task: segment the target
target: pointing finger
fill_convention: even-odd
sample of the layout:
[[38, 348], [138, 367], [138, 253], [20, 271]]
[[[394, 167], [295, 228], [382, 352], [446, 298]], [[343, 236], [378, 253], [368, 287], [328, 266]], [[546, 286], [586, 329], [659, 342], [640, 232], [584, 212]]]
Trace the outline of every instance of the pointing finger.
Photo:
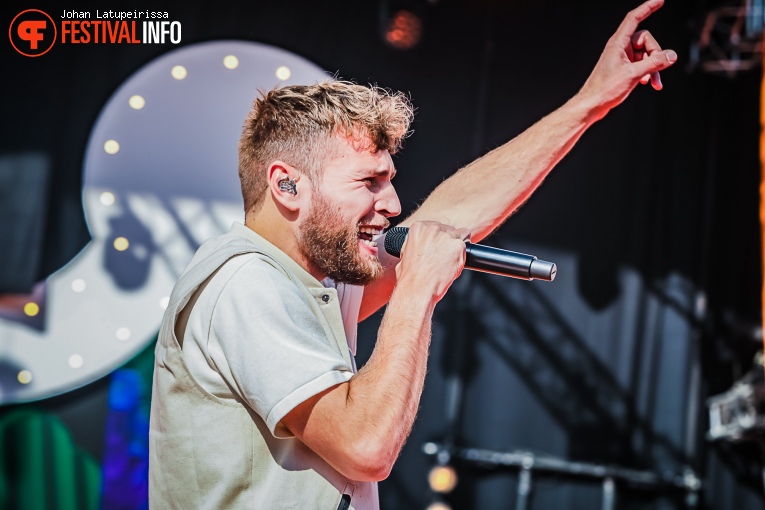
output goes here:
[[617, 30], [614, 37], [624, 43], [629, 42], [631, 37], [636, 30], [639, 24], [662, 6], [665, 0], [648, 0], [637, 8], [629, 12]]

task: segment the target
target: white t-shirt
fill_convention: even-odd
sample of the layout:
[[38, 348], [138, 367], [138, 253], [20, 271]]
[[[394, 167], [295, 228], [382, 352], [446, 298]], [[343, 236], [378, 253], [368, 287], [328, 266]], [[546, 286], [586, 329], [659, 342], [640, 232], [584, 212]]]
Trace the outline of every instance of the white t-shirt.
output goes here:
[[[173, 290], [156, 347], [150, 431], [150, 503], [157, 508], [244, 508], [305, 509], [337, 507], [341, 494], [352, 494], [351, 509], [378, 510], [377, 484], [347, 480], [279, 423], [299, 403], [353, 376], [356, 328], [363, 288], [319, 282], [283, 252], [238, 222], [230, 232], [203, 244]], [[187, 305], [192, 305], [185, 326], [178, 319], [186, 313]]]
[[[192, 375], [205, 390], [219, 398], [233, 398], [232, 390], [244, 399], [263, 419], [276, 437], [291, 437], [289, 431], [277, 425], [286, 414], [303, 401], [335, 385], [349, 380], [355, 371], [355, 363], [351, 366], [328, 345], [328, 340], [306, 326], [316, 320], [308, 307], [295, 306], [302, 298], [297, 288], [285, 286], [283, 274], [271, 265], [267, 257], [257, 253], [247, 253], [233, 258], [224, 264], [212, 278], [192, 309], [184, 335], [183, 357]], [[356, 348], [356, 332], [363, 287], [343, 285], [325, 279], [324, 286], [336, 289], [352, 361]], [[215, 300], [205, 298], [216, 295]]]

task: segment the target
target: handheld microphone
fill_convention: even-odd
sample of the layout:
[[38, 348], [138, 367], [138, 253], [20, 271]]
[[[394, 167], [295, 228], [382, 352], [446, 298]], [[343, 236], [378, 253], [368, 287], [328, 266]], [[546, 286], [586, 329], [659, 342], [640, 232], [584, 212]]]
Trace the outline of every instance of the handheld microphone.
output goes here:
[[[466, 242], [466, 257], [465, 268], [472, 270], [484, 272], [526, 280], [538, 279], [548, 281], [553, 281], [557, 272], [556, 264], [538, 259], [534, 256]], [[408, 227], [394, 227], [386, 232], [384, 245], [386, 252], [396, 257], [400, 257], [401, 249], [408, 234]]]

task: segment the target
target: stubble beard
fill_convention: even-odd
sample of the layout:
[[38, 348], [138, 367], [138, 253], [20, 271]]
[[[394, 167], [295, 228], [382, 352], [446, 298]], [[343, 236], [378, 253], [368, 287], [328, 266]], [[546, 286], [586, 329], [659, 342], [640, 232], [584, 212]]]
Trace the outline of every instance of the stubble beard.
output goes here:
[[361, 253], [358, 244], [358, 225], [349, 225], [342, 217], [338, 209], [318, 190], [314, 190], [314, 201], [310, 212], [302, 225], [298, 242], [302, 254], [317, 267], [319, 271], [336, 282], [357, 285], [368, 285], [383, 276], [384, 269], [378, 259]]

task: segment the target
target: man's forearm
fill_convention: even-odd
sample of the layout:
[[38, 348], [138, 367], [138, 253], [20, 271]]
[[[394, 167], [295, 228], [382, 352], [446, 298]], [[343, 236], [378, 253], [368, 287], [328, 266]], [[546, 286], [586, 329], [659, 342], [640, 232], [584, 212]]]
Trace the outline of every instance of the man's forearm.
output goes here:
[[298, 406], [283, 419], [286, 426], [310, 448], [346, 477], [359, 481], [378, 481], [387, 477], [412, 427], [424, 382], [435, 300], [413, 285], [404, 283], [394, 291], [380, 330], [373, 355], [360, 371], [349, 381], [317, 395]]
[[433, 311], [464, 267], [468, 231], [433, 222], [418, 222], [412, 226], [403, 250], [401, 262], [396, 269], [399, 279], [384, 317], [373, 354], [361, 370], [348, 381], [328, 389], [299, 404], [282, 419], [285, 426], [312, 450], [345, 476], [360, 481], [376, 481], [386, 478], [412, 427], [418, 407], [425, 377]]
[[384, 471], [391, 468], [410, 432], [418, 409], [426, 372], [428, 351], [430, 343], [432, 316], [435, 302], [415, 293], [409, 288], [399, 285], [393, 294], [383, 319], [374, 351], [368, 362], [351, 381], [348, 393], [349, 409], [354, 408], [357, 431], [369, 440], [370, 454], [377, 457]]
[[[593, 106], [579, 94], [515, 138], [463, 168], [439, 185], [415, 212], [399, 225], [407, 227], [417, 221], [436, 221], [459, 228], [467, 228], [471, 233], [471, 242], [477, 242], [486, 237], [527, 200], [553, 168], [570, 150], [589, 126], [602, 116], [601, 110]], [[386, 303], [395, 285], [397, 258], [380, 249], [380, 260], [386, 269], [385, 276], [365, 289], [359, 320], [363, 320]]]
[[455, 226], [471, 229], [473, 242], [486, 237], [519, 207], [523, 204], [560, 160], [566, 155], [583, 134], [602, 114], [596, 106], [588, 103], [584, 97], [578, 94], [557, 110], [541, 120], [517, 137], [463, 168], [436, 188], [419, 209], [403, 222], [401, 226], [406, 226], [415, 221], [432, 220]]

